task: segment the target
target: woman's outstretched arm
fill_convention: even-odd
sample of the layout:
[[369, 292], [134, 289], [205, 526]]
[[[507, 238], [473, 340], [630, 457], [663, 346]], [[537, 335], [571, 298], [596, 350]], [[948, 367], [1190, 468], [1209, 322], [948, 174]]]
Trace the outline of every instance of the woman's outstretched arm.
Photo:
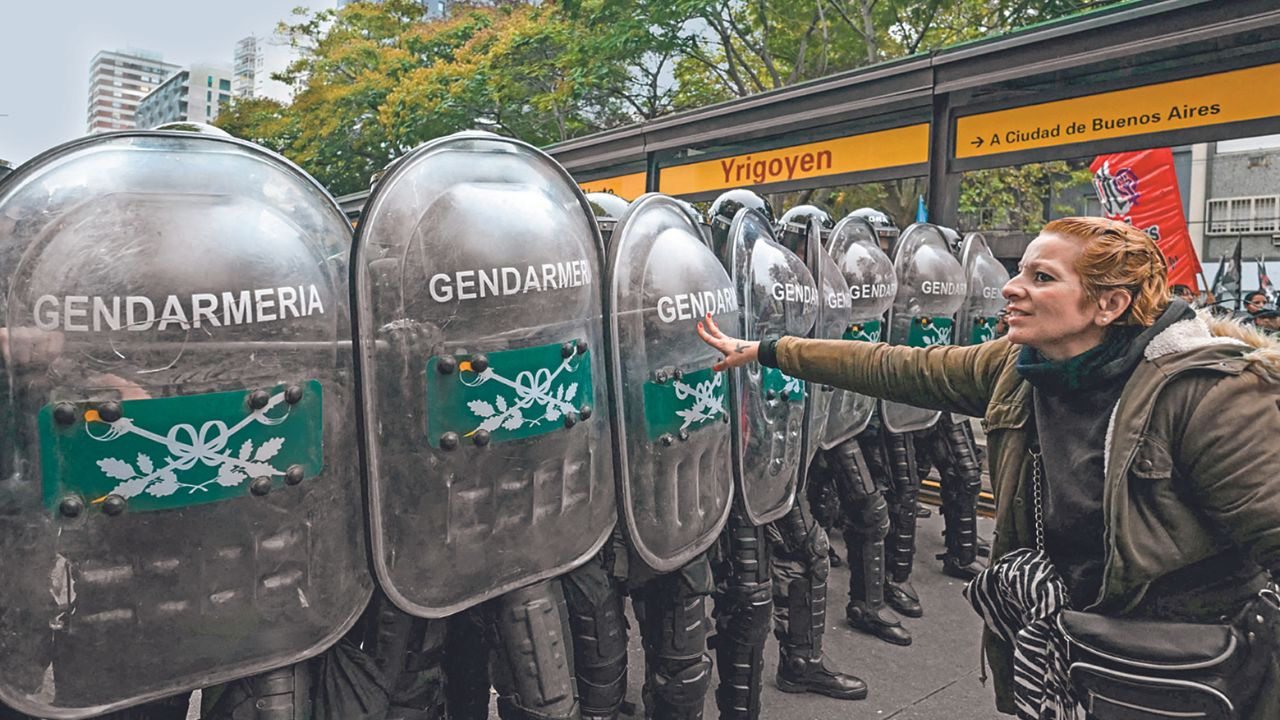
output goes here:
[[858, 393], [923, 407], [962, 413], [980, 417], [984, 415], [998, 377], [1017, 354], [1006, 339], [973, 346], [940, 346], [917, 348], [844, 340], [820, 340], [786, 337], [758, 342], [741, 340], [724, 334], [708, 316], [698, 324], [698, 333], [702, 339], [722, 353], [724, 359], [714, 367], [718, 370], [736, 367], [757, 361], [804, 380], [831, 385]]

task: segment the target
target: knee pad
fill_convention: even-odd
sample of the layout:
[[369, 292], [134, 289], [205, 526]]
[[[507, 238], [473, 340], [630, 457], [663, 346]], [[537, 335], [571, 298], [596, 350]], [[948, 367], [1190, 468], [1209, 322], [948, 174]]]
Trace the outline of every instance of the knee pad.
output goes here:
[[858, 514], [855, 519], [856, 532], [859, 537], [871, 540], [880, 540], [887, 536], [890, 525], [888, 504], [881, 494], [877, 493], [865, 500], [858, 509]]
[[828, 534], [821, 526], [815, 523], [810, 529], [807, 536], [808, 563], [810, 568], [810, 572], [815, 579], [825, 581], [829, 573], [830, 563], [829, 556], [830, 542]]
[[707, 689], [710, 687], [712, 663], [708, 655], [704, 654], [697, 658], [677, 664], [660, 663], [651, 678], [653, 695], [661, 702], [674, 707], [702, 707]]

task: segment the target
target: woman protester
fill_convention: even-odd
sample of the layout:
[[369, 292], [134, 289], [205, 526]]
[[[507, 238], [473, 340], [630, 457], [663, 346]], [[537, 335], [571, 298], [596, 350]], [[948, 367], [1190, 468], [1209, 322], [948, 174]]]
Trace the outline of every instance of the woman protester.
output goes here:
[[1005, 287], [1008, 336], [978, 346], [894, 347], [883, 344], [784, 337], [748, 342], [726, 336], [708, 319], [697, 326], [701, 338], [725, 354], [718, 370], [757, 361], [796, 377], [890, 400], [983, 418], [997, 512], [992, 566], [967, 586], [966, 595], [985, 620], [984, 654], [994, 674], [998, 710], [1026, 718], [1174, 717], [1166, 713], [1214, 705], [1203, 717], [1280, 718], [1280, 670], [1275, 659], [1277, 598], [1270, 584], [1280, 569], [1280, 344], [1238, 324], [1201, 315], [1169, 294], [1167, 262], [1150, 237], [1126, 224], [1098, 218], [1067, 218], [1050, 222], [1025, 251], [1017, 273]]

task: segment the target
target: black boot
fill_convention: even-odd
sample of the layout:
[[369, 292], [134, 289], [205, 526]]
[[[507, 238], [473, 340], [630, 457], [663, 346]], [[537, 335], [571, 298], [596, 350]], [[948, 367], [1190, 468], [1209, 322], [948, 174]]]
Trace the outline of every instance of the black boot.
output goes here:
[[958, 558], [945, 553], [938, 557], [943, 560], [942, 573], [948, 576], [967, 581], [972, 579], [986, 567], [982, 562], [975, 560], [967, 564], [962, 564]]
[[778, 687], [781, 691], [789, 693], [814, 693], [838, 699], [852, 700], [865, 699], [868, 694], [868, 688], [865, 682], [855, 676], [827, 669], [821, 656], [810, 658], [798, 649], [789, 650], [784, 646], [780, 646], [780, 659], [776, 679]]
[[843, 563], [834, 546], [833, 546], [828, 549], [828, 558], [831, 567], [840, 567]]
[[885, 584], [885, 599], [888, 605], [904, 617], [919, 618], [923, 616], [923, 610], [918, 595], [909, 581], [904, 581], [900, 583], [891, 580]]
[[865, 632], [891, 644], [906, 646], [911, 644], [911, 637], [892, 610], [886, 606], [884, 595], [884, 540], [870, 540], [857, 537], [854, 533], [845, 532], [851, 573], [850, 582], [850, 601], [846, 608], [846, 617], [853, 628]]

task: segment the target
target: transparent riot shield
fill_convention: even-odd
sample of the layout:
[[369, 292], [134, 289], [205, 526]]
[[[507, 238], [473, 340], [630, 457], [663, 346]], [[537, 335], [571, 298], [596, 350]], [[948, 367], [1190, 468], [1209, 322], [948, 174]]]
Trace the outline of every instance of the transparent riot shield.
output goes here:
[[357, 460], [346, 267], [351, 227], [324, 188], [281, 157], [239, 140], [175, 132], [126, 132], [88, 138], [63, 145], [26, 164], [0, 188], [0, 341], [5, 382], [0, 383], [0, 634], [0, 703], [45, 719], [86, 717], [298, 662], [330, 646], [354, 623], [370, 595]]
[[[831, 229], [826, 214], [801, 217], [802, 227], [786, 223], [787, 216], [793, 214], [795, 209], [787, 213], [776, 229], [782, 244], [803, 259], [819, 291], [815, 321], [809, 337], [824, 339], [840, 339], [849, 322], [849, 307], [848, 288], [823, 245], [827, 232]], [[798, 488], [804, 486], [808, 470], [823, 440], [835, 387], [805, 382], [807, 397]]]
[[[788, 513], [794, 499], [801, 457], [806, 394], [805, 383], [776, 369], [755, 363], [733, 370], [732, 417], [738, 421], [733, 430], [735, 482], [749, 521], [759, 526]], [[768, 335], [808, 335], [816, 319], [818, 299], [817, 287], [801, 259], [774, 241], [768, 221], [756, 210], [744, 208], [737, 212], [729, 232], [730, 272], [742, 311], [742, 321], [736, 336], [756, 341]]]
[[957, 314], [957, 344], [966, 345], [979, 344], [995, 338], [996, 333], [997, 315], [1006, 303], [1001, 293], [1004, 286], [1010, 279], [1009, 273], [995, 257], [981, 233], [969, 233], [964, 238], [961, 248], [961, 261], [967, 285], [967, 295]]
[[595, 553], [611, 533], [616, 518], [610, 422], [606, 401], [601, 276], [603, 250], [588, 203], [568, 174], [547, 155], [519, 141], [473, 131], [426, 143], [396, 163], [377, 185], [366, 204], [357, 236], [353, 278], [356, 289], [362, 418], [366, 443], [374, 567], [382, 587], [399, 608], [420, 617], [441, 617], [577, 566]]
[[740, 324], [738, 300], [727, 273], [702, 239], [698, 226], [675, 199], [652, 193], [636, 200], [617, 226], [608, 266], [607, 293], [613, 387], [618, 488], [621, 511], [634, 552], [654, 570], [667, 573], [686, 564], [712, 544], [727, 520], [733, 491], [727, 373], [710, 370], [720, 356], [690, 330], [707, 312], [726, 328]]
[[[897, 292], [897, 279], [892, 262], [882, 250], [875, 228], [863, 216], [851, 215], [838, 222], [831, 232], [826, 245], [835, 266], [847, 285], [849, 302], [848, 323], [842, 332], [843, 339], [876, 342], [883, 340], [883, 319]], [[874, 411], [876, 400], [868, 396], [837, 389], [833, 395], [821, 448], [829, 449], [862, 432], [869, 423]]]
[[[959, 263], [951, 253], [945, 238], [937, 226], [919, 222], [904, 231], [895, 248], [894, 266], [899, 286], [890, 310], [888, 339], [892, 344], [919, 347], [953, 344], [955, 315], [967, 294], [963, 271]], [[888, 431], [900, 433], [926, 429], [938, 420], [939, 412], [894, 402], [882, 402], [882, 419]]]

